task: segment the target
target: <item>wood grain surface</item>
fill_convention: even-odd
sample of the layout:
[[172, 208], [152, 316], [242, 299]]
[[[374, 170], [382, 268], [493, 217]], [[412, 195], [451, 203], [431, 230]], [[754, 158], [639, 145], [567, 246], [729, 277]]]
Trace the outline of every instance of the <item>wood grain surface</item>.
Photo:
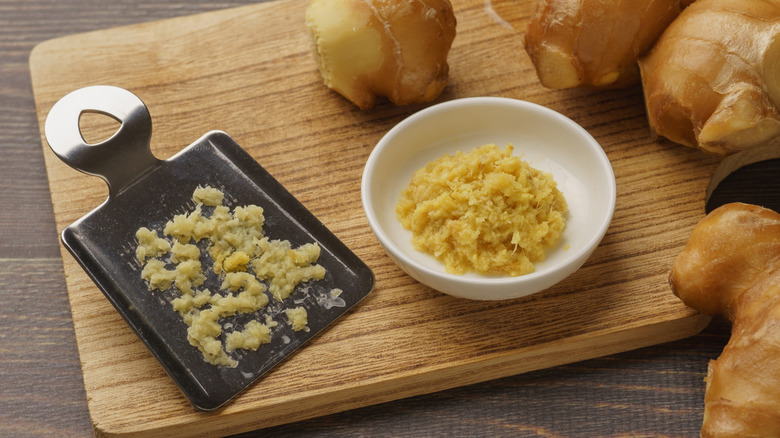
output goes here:
[[[26, 59], [35, 44], [56, 36], [239, 5], [243, 2], [208, 2], [164, 3], [138, 1], [107, 7], [103, 2], [77, 1], [58, 3], [31, 1], [27, 2], [0, 2], [3, 24], [0, 36], [2, 87], [0, 91], [0, 140], [9, 158], [0, 162], [0, 199], [7, 208], [0, 210], [0, 277], [5, 291], [0, 297], [0, 351], [0, 372], [7, 382], [20, 382], [0, 389], [0, 436], [80, 436], [92, 434], [64, 282]], [[702, 380], [707, 360], [716, 356], [726, 339], [728, 328], [718, 319], [704, 333], [688, 339], [596, 359], [345, 412], [265, 430], [253, 435], [293, 436], [311, 434], [322, 436], [406, 435], [455, 436], [590, 436], [639, 435], [694, 436], [701, 421]], [[777, 210], [779, 194], [773, 178], [779, 167], [776, 160], [755, 165], [723, 182], [724, 190], [714, 193], [711, 203], [749, 198]], [[583, 100], [582, 106], [616, 99], [642, 100], [636, 90], [602, 94], [589, 92], [557, 93], [534, 89], [535, 95], [554, 103], [556, 99]], [[586, 114], [579, 121], [590, 122], [588, 127], [605, 136], [617, 127], [597, 123]], [[638, 130], [642, 111], [632, 107], [628, 117], [630, 129]], [[700, 155], [682, 150], [683, 160], [698, 160]], [[660, 147], [671, 153], [679, 147], [660, 142]], [[505, 93], [518, 98], [520, 89]], [[765, 182], [756, 191], [756, 178]]]

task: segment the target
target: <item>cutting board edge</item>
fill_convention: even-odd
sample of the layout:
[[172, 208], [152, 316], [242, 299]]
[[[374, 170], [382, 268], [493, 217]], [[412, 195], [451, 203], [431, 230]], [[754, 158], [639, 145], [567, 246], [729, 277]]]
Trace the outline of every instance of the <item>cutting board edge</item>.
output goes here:
[[[366, 383], [326, 394], [314, 393], [302, 398], [290, 398], [268, 406], [260, 412], [250, 406], [243, 410], [230, 405], [223, 410], [212, 413], [196, 413], [199, 418], [181, 417], [176, 421], [170, 418], [146, 423], [139, 429], [134, 425], [128, 428], [120, 427], [113, 429], [102, 424], [112, 425], [111, 421], [101, 422], [90, 408], [94, 429], [98, 437], [170, 437], [221, 436], [268, 428], [416, 396], [424, 395], [479, 383], [518, 375], [679, 340], [699, 334], [710, 322], [713, 317], [692, 311], [688, 316], [675, 319], [660, 320], [650, 325], [638, 325], [619, 332], [608, 331], [599, 336], [588, 334], [568, 338], [565, 343], [534, 345], [514, 352], [496, 355], [492, 358], [478, 357], [457, 367], [438, 367], [389, 379], [378, 377]], [[552, 352], [559, 360], [549, 362]], [[493, 368], [492, 372], [486, 373], [485, 368]]]

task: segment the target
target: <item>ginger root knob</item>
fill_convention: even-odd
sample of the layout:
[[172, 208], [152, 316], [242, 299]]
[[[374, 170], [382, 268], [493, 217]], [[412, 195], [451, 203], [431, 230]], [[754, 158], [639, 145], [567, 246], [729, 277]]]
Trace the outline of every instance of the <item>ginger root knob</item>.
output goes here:
[[374, 106], [378, 96], [384, 96], [397, 105], [404, 105], [432, 101], [442, 92], [448, 81], [449, 68], [447, 57], [456, 33], [456, 21], [450, 0], [312, 0], [306, 12], [306, 23], [312, 42], [314, 56], [325, 84], [361, 108], [366, 109]]
[[649, 53], [639, 60], [650, 127], [659, 135], [677, 143], [724, 155], [771, 142], [780, 143], [780, 1], [715, 0], [699, 0], [682, 12], [666, 30]]
[[702, 313], [724, 315], [732, 324], [731, 336], [720, 357], [709, 364], [706, 382], [705, 407], [701, 436], [710, 437], [780, 436], [780, 214], [771, 210], [749, 204], [731, 203], [714, 210], [696, 226], [686, 247], [674, 262], [670, 275], [670, 283], [673, 291], [685, 304]]
[[601, 0], [540, 0], [528, 24], [525, 37], [525, 48], [534, 65], [541, 84], [547, 88], [560, 89], [587, 86], [601, 88], [618, 88], [639, 82], [640, 77], [636, 59], [648, 50], [669, 24], [691, 0], [633, 0], [629, 1]]

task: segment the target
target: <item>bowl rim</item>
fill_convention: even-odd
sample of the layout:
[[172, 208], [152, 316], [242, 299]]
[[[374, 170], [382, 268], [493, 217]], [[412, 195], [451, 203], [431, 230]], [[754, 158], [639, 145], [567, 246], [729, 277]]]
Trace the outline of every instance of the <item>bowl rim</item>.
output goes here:
[[[514, 98], [490, 96], [460, 98], [435, 104], [409, 115], [386, 132], [373, 149], [368, 158], [364, 167], [361, 183], [361, 198], [365, 215], [370, 227], [381, 244], [393, 259], [400, 260], [428, 276], [436, 277], [448, 282], [456, 282], [468, 286], [484, 286], [517, 285], [541, 280], [547, 277], [557, 275], [563, 270], [574, 268], [567, 276], [579, 269], [603, 239], [612, 221], [616, 205], [617, 191], [614, 170], [604, 149], [586, 129], [566, 116], [548, 107], [528, 101]], [[599, 215], [598, 229], [582, 246], [569, 255], [561, 262], [527, 274], [516, 276], [499, 275], [493, 276], [477, 273], [473, 276], [452, 274], [442, 270], [432, 269], [413, 260], [393, 241], [381, 225], [373, 206], [374, 200], [370, 192], [370, 184], [371, 178], [388, 143], [399, 133], [411, 125], [418, 123], [439, 112], [457, 110], [478, 104], [499, 105], [509, 106], [526, 111], [536, 112], [555, 121], [569, 126], [581, 136], [591, 152], [596, 156], [608, 183], [608, 211], [603, 215]]]

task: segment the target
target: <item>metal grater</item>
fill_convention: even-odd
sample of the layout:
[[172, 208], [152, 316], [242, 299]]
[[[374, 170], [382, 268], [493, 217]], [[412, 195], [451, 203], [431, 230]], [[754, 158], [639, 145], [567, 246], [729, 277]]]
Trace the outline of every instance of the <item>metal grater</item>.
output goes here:
[[[109, 186], [109, 196], [103, 204], [63, 230], [61, 238], [64, 245], [166, 370], [197, 410], [209, 411], [219, 408], [346, 312], [371, 292], [375, 283], [372, 271], [319, 221], [256, 161], [224, 132], [211, 131], [168, 160], [158, 160], [150, 151], [152, 121], [146, 106], [137, 96], [122, 88], [100, 85], [79, 89], [65, 96], [53, 106], [46, 119], [44, 135], [55, 154], [74, 169], [103, 178]], [[188, 343], [186, 325], [168, 303], [172, 297], [150, 291], [140, 275], [140, 264], [135, 258], [135, 231], [142, 226], [158, 228], [174, 216], [193, 205], [192, 192], [197, 185], [221, 188], [229, 200], [227, 206], [255, 204], [263, 207], [265, 218], [264, 233], [270, 238], [290, 241], [293, 247], [312, 242], [319, 243], [322, 252], [318, 261], [327, 271], [325, 279], [301, 284], [289, 299], [307, 310], [309, 331], [294, 332], [282, 322], [272, 330], [272, 341], [255, 351], [243, 350], [236, 357], [240, 363], [234, 368], [214, 366], [204, 360], [199, 350]], [[84, 112], [97, 112], [114, 118], [122, 124], [114, 135], [101, 143], [90, 145], [83, 140], [78, 120]], [[284, 309], [271, 298], [264, 312], [274, 318]], [[218, 279], [207, 277], [207, 286], [212, 290], [219, 290]], [[335, 287], [344, 291], [337, 297], [328, 295]]]

